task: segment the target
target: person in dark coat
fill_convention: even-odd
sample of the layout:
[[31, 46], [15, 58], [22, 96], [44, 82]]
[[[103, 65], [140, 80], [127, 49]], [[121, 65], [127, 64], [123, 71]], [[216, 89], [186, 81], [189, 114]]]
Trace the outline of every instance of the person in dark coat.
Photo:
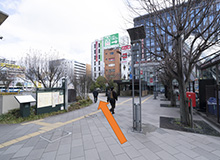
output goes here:
[[95, 104], [96, 103], [98, 98], [98, 94], [99, 94], [97, 90], [94, 90], [93, 92], [94, 100]]
[[113, 90], [114, 88], [115, 87], [111, 87], [111, 90], [107, 98], [107, 102], [111, 102], [110, 103], [112, 107], [110, 110], [112, 113], [112, 114], [116, 113], [114, 112], [116, 101], [118, 100], [117, 95], [117, 93]]

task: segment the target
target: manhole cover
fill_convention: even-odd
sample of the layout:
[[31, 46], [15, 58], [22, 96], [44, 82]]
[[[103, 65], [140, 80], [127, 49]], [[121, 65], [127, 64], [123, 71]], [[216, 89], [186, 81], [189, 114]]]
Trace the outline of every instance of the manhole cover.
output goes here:
[[48, 132], [45, 133], [41, 136], [39, 137], [45, 140], [50, 143], [52, 143], [59, 140], [72, 134], [71, 132], [59, 129], [56, 130], [55, 130]]

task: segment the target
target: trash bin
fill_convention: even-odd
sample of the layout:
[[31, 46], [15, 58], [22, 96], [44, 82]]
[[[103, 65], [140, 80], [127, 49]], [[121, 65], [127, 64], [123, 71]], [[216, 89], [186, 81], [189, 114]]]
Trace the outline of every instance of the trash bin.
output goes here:
[[20, 106], [20, 113], [22, 117], [28, 117], [30, 114], [30, 103], [21, 103]]
[[208, 106], [208, 112], [213, 115], [217, 115], [217, 101], [215, 97], [210, 97], [207, 102]]

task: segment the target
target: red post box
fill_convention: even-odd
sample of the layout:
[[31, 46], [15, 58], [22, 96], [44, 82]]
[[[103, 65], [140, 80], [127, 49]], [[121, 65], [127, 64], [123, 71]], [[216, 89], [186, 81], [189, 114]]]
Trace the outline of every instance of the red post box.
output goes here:
[[[193, 92], [186, 92], [186, 97], [190, 100], [191, 98], [192, 102], [192, 106], [195, 107], [196, 107], [196, 94]], [[188, 102], [188, 106], [190, 107], [190, 102]]]

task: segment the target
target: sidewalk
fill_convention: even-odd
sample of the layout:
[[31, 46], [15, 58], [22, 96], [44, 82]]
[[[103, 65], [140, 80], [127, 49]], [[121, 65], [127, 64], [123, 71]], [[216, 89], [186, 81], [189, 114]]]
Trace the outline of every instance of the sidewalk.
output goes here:
[[[153, 96], [142, 97], [142, 118], [143, 128], [145, 128], [144, 133], [137, 133], [132, 131], [132, 99], [129, 97], [119, 97], [116, 107], [114, 117], [128, 141], [121, 145], [101, 110], [97, 111], [98, 103], [92, 105], [88, 107], [75, 111], [27, 123], [12, 125], [0, 125], [0, 160], [30, 160], [34, 159], [53, 160], [91, 160], [95, 159], [106, 160], [154, 160], [158, 160], [162, 159], [167, 160], [220, 160], [220, 137], [216, 137], [177, 131], [159, 128], [159, 116], [170, 117], [175, 117], [179, 118], [179, 108], [170, 108], [160, 107], [160, 103], [166, 103], [168, 102], [153, 99]], [[106, 101], [106, 97], [100, 94], [99, 99]], [[202, 119], [197, 114], [194, 119]]]

